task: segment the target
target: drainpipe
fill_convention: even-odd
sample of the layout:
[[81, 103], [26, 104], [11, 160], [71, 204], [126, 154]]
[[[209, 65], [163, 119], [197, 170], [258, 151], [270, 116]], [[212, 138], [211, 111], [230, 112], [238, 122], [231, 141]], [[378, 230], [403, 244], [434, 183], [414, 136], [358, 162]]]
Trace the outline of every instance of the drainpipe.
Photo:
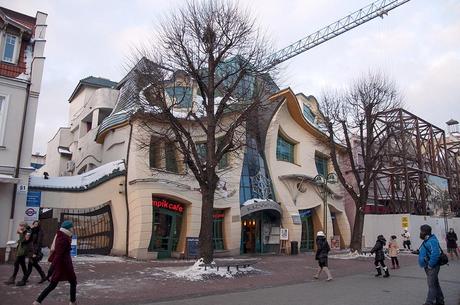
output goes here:
[[126, 159], [125, 166], [126, 173], [125, 176], [125, 184], [124, 188], [125, 194], [125, 202], [127, 215], [126, 220], [126, 248], [125, 252], [127, 257], [129, 254], [129, 224], [130, 226], [129, 219], [129, 211], [128, 194], [128, 190], [127, 192], [128, 186], [128, 168], [130, 152], [130, 148], [132, 136], [133, 126], [131, 122], [129, 120], [130, 130], [128, 142]]
[[[28, 105], [30, 93], [31, 82], [30, 80], [27, 84], [26, 94], [23, 114], [20, 134], [18, 151], [15, 170], [14, 174], [14, 178], [19, 178], [20, 165], [23, 145], [23, 141], [26, 121], [27, 115]], [[16, 202], [17, 190], [17, 184], [14, 184], [13, 188], [12, 197], [12, 202], [11, 206], [8, 233], [8, 240], [12, 240], [14, 218]], [[34, 56], [31, 63], [30, 78], [32, 81], [32, 73], [33, 65], [35, 58]], [[9, 253], [7, 253], [6, 256], [9, 257]]]

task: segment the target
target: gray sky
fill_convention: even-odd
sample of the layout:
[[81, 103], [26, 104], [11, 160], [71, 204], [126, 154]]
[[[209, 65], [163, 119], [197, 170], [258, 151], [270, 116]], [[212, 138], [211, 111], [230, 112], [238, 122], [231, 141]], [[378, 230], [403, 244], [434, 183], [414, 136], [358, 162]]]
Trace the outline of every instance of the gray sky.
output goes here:
[[[292, 87], [296, 93], [301, 92], [319, 97], [324, 90], [345, 87], [356, 78], [370, 70], [380, 70], [394, 80], [402, 93], [408, 110], [441, 128], [445, 128], [445, 122], [451, 118], [460, 120], [460, 0], [413, 0], [391, 12], [383, 19], [378, 18], [290, 60], [284, 64], [280, 87]], [[15, 10], [34, 16], [37, 10], [48, 13], [47, 43], [45, 52], [46, 60], [37, 118], [33, 151], [45, 153], [47, 143], [59, 127], [68, 125], [68, 99], [79, 80], [90, 75], [108, 78], [118, 82], [125, 74], [123, 66], [132, 46], [142, 43], [168, 11], [180, 5], [184, 1], [170, 0], [93, 1], [87, 0], [72, 1], [46, 0], [0, 0], [0, 5]], [[270, 37], [278, 49], [284, 47], [330, 23], [372, 2], [372, 0], [252, 0], [239, 2], [244, 6], [248, 6], [256, 17], [260, 26]]]

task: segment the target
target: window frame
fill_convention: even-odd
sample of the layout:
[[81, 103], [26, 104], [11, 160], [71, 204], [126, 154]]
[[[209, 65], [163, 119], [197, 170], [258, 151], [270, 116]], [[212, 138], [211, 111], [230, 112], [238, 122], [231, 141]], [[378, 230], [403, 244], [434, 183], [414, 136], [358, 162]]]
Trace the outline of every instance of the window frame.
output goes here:
[[[295, 164], [296, 157], [295, 154], [295, 147], [297, 143], [294, 142], [280, 132], [279, 132], [277, 137], [276, 152], [276, 157], [277, 161], [281, 161], [288, 162], [294, 164]], [[290, 153], [292, 156], [292, 161], [291, 159], [287, 159], [283, 157], [281, 152], [279, 151], [280, 143], [280, 139], [286, 143], [290, 145], [290, 147], [293, 147], [290, 149]]]
[[6, 124], [8, 112], [9, 96], [9, 95], [4, 94], [0, 93], [0, 97], [2, 97], [3, 98], [2, 105], [0, 109], [0, 147], [5, 147], [5, 143], [4, 143], [6, 131]]
[[[303, 103], [303, 107], [302, 111], [304, 118], [308, 121], [312, 123], [315, 123], [316, 116], [309, 105], [305, 103]], [[308, 114], [306, 110], [306, 109], [308, 109]]]
[[[328, 173], [329, 169], [329, 164], [330, 158], [329, 158], [323, 154], [318, 152], [316, 152], [315, 155], [315, 166], [317, 173], [327, 178]], [[325, 172], [324, 174], [319, 172], [318, 165], [318, 160], [324, 161], [325, 168], [322, 168], [326, 171]]]
[[[7, 33], [5, 33], [4, 36], [4, 40], [2, 44], [3, 46], [2, 50], [2, 54], [1, 61], [4, 62], [12, 64], [16, 64], [17, 63], [19, 44], [19, 36], [13, 34]], [[13, 37], [15, 38], [15, 42], [14, 44], [12, 57], [10, 61], [5, 58], [5, 52], [6, 52], [8, 36]]]

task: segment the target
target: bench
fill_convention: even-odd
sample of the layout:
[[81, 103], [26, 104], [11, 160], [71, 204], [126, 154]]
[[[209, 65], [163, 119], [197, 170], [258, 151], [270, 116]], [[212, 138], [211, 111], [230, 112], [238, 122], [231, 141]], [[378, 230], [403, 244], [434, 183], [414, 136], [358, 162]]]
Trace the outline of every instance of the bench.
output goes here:
[[230, 272], [230, 268], [233, 267], [239, 272], [239, 268], [246, 268], [255, 264], [259, 261], [255, 259], [237, 259], [235, 260], [216, 260], [215, 259], [214, 264], [205, 264], [201, 265], [204, 266], [206, 271], [208, 267], [209, 268], [216, 268], [219, 272], [219, 268], [224, 267], [222, 268], [227, 268], [227, 271]]

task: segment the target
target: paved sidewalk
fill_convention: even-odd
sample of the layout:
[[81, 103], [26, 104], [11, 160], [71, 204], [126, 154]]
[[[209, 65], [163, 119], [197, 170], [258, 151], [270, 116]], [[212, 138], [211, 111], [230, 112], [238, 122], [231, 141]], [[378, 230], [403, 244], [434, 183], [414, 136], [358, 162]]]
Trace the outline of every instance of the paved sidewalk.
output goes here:
[[[302, 304], [315, 305], [386, 305], [390, 304], [419, 305], [424, 303], [427, 290], [425, 274], [418, 266], [413, 265], [401, 269], [400, 273], [394, 274], [389, 278], [375, 278], [367, 273], [363, 273], [340, 278], [330, 282], [320, 282], [306, 283], [234, 293], [224, 294], [166, 302], [148, 303], [152, 305], [233, 305], [298, 305]], [[440, 274], [441, 284], [446, 300], [446, 305], [460, 305], [460, 264], [457, 260], [443, 268]]]

